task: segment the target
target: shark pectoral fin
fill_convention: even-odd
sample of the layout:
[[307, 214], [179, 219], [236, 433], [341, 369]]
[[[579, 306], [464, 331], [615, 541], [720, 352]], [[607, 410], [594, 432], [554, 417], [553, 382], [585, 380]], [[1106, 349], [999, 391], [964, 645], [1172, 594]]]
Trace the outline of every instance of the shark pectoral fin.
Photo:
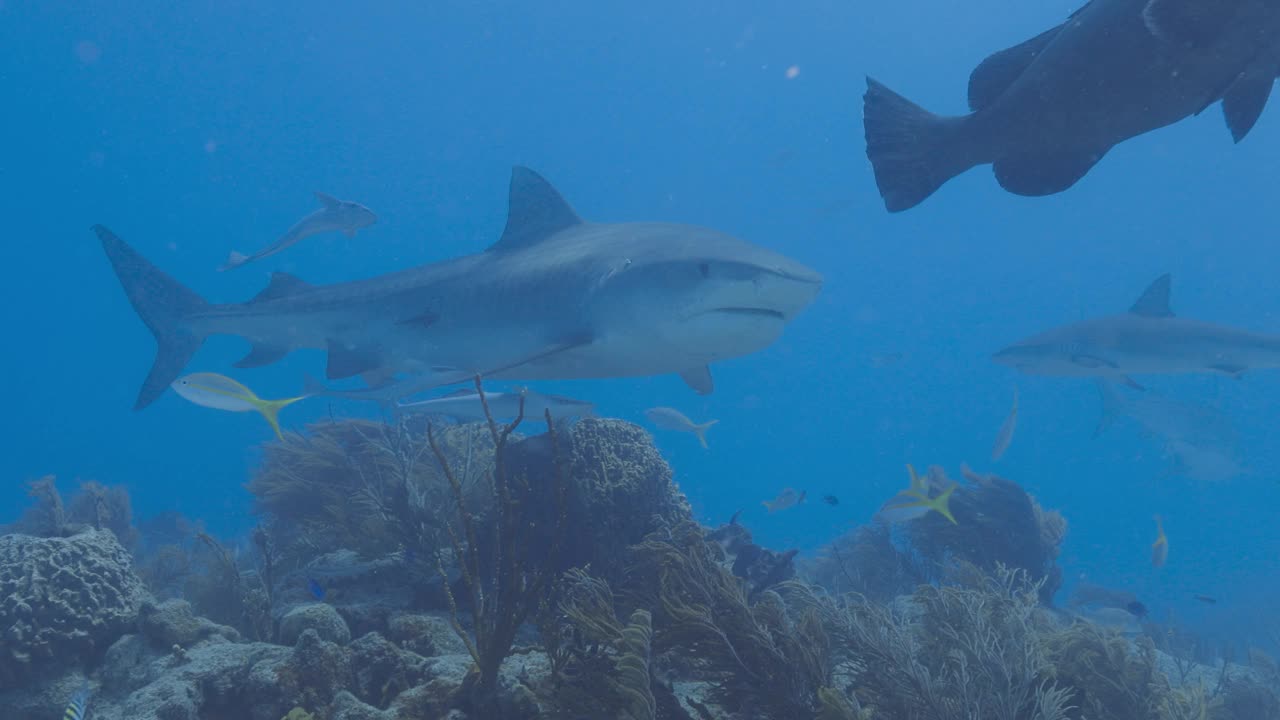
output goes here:
[[397, 372], [394, 368], [380, 367], [375, 369], [360, 373], [361, 378], [368, 388], [373, 389], [383, 388], [389, 386], [395, 381]]
[[1129, 312], [1142, 317], [1157, 318], [1166, 318], [1175, 316], [1170, 304], [1171, 286], [1171, 275], [1167, 273], [1155, 279], [1144, 291], [1131, 307]]
[[248, 302], [252, 303], [282, 298], [314, 287], [293, 275], [283, 272], [273, 272], [266, 287]]
[[1247, 367], [1227, 364], [1221, 364], [1217, 365], [1212, 365], [1208, 367], [1209, 370], [1231, 376], [1234, 379], [1240, 379], [1248, 369]]
[[315, 191], [314, 194], [318, 202], [327, 209], [333, 209], [338, 207], [341, 205], [341, 201], [334, 197], [323, 192]]
[[1275, 79], [1273, 73], [1261, 68], [1251, 68], [1239, 77], [1231, 86], [1223, 97], [1222, 104], [1225, 120], [1235, 142], [1240, 142], [1255, 125], [1268, 101]]
[[1025, 196], [1042, 196], [1061, 192], [1069, 188], [1084, 176], [1106, 153], [1110, 148], [1094, 150], [1076, 148], [1008, 156], [999, 159], [992, 165], [998, 183], [1009, 192]]
[[714, 389], [714, 382], [709, 367], [704, 365], [700, 367], [684, 371], [679, 374], [682, 380], [692, 389], [697, 393], [701, 395], [708, 395], [712, 393]]
[[1149, 0], [1142, 13], [1143, 20], [1149, 32], [1156, 37], [1171, 43], [1202, 47], [1215, 41], [1239, 10], [1246, 4], [1246, 0]]
[[383, 364], [376, 349], [351, 347], [331, 339], [328, 343], [328, 352], [326, 374], [327, 379], [341, 379], [364, 373], [378, 368]]
[[975, 112], [988, 107], [1016, 81], [1044, 48], [1055, 38], [1065, 25], [1064, 23], [1020, 44], [996, 53], [986, 58], [970, 75], [968, 86], [968, 99], [970, 110]]
[[249, 353], [232, 365], [237, 368], [252, 368], [264, 366], [278, 361], [283, 358], [291, 351], [290, 347], [258, 343], [253, 345]]

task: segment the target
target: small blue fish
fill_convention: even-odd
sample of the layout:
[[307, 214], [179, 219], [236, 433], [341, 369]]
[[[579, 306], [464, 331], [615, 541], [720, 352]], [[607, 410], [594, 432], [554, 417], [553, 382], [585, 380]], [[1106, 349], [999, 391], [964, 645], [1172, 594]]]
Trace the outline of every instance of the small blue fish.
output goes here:
[[405, 563], [411, 565], [416, 562], [416, 553], [412, 547], [407, 547], [404, 551], [403, 555]]
[[63, 720], [83, 720], [90, 696], [91, 692], [87, 683], [73, 695], [63, 715]]
[[326, 594], [326, 590], [322, 585], [313, 578], [308, 578], [307, 583], [309, 592], [319, 601], [324, 601]]

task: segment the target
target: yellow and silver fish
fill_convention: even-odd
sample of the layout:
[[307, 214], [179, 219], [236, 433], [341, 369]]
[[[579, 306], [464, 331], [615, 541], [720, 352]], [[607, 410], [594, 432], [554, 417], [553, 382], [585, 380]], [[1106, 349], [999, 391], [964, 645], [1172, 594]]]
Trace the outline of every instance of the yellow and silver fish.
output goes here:
[[206, 407], [234, 412], [256, 411], [264, 417], [271, 426], [278, 438], [283, 439], [278, 420], [278, 414], [282, 408], [311, 396], [307, 395], [275, 400], [268, 400], [260, 398], [246, 386], [226, 376], [214, 373], [195, 373], [178, 379], [172, 385], [173, 390], [182, 397], [193, 403]]

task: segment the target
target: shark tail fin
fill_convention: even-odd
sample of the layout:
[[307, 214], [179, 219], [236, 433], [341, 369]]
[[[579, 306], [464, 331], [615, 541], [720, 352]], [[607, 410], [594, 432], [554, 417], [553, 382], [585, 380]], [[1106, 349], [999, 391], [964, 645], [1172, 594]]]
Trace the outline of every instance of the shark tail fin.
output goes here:
[[157, 340], [157, 353], [151, 369], [139, 392], [134, 410], [140, 410], [155, 401], [178, 376], [203, 343], [204, 337], [191, 332], [186, 319], [210, 307], [205, 300], [153, 265], [107, 228], [96, 224], [92, 229], [97, 234], [127, 296], [138, 315]]
[[231, 251], [227, 261], [223, 265], [219, 266], [218, 271], [223, 272], [237, 268], [247, 263], [250, 259], [248, 255], [235, 251]]
[[955, 159], [967, 156], [958, 145], [962, 141], [957, 132], [965, 118], [940, 116], [927, 111], [874, 80], [867, 78], [868, 88], [864, 96], [864, 124], [867, 155], [872, 164], [877, 185], [889, 212], [899, 212], [915, 206], [937, 191], [945, 182], [976, 164]]
[[703, 449], [710, 449], [706, 437], [706, 431], [719, 422], [718, 420], [712, 420], [702, 424], [693, 425], [693, 431]]

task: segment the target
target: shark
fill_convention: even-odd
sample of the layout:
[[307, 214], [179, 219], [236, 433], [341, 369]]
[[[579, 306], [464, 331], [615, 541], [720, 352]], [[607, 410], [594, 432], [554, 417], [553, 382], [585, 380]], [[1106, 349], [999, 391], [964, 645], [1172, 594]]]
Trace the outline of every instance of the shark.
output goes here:
[[1215, 373], [1238, 378], [1250, 369], [1280, 367], [1280, 335], [1265, 334], [1175, 315], [1170, 306], [1171, 276], [1166, 274], [1154, 280], [1126, 313], [1084, 320], [1052, 329], [1025, 339], [993, 354], [994, 361], [1034, 375], [1104, 377], [1137, 386], [1130, 376], [1137, 374]]
[[222, 304], [208, 302], [152, 264], [107, 227], [93, 227], [130, 303], [157, 340], [156, 357], [134, 403], [137, 410], [156, 402], [209, 336], [234, 335], [248, 340], [252, 347], [236, 367], [255, 367], [272, 363], [301, 348], [325, 350], [328, 379], [431, 373], [443, 384], [481, 376], [487, 379], [538, 380], [648, 376], [677, 373], [699, 394], [713, 392], [711, 364], [757, 352], [776, 342], [787, 325], [818, 295], [824, 278], [817, 272], [782, 254], [706, 227], [658, 222], [599, 223], [584, 221], [549, 182], [532, 170], [518, 165], [511, 174], [508, 219], [500, 238], [485, 251], [366, 279], [316, 286], [287, 273], [274, 273], [265, 289], [246, 302]]
[[221, 272], [237, 268], [259, 259], [276, 254], [310, 236], [328, 232], [341, 232], [348, 237], [354, 237], [359, 229], [370, 226], [377, 221], [377, 216], [365, 206], [351, 201], [344, 201], [318, 191], [314, 195], [322, 206], [295, 223], [277, 241], [250, 256], [233, 250], [225, 264], [218, 268]]

